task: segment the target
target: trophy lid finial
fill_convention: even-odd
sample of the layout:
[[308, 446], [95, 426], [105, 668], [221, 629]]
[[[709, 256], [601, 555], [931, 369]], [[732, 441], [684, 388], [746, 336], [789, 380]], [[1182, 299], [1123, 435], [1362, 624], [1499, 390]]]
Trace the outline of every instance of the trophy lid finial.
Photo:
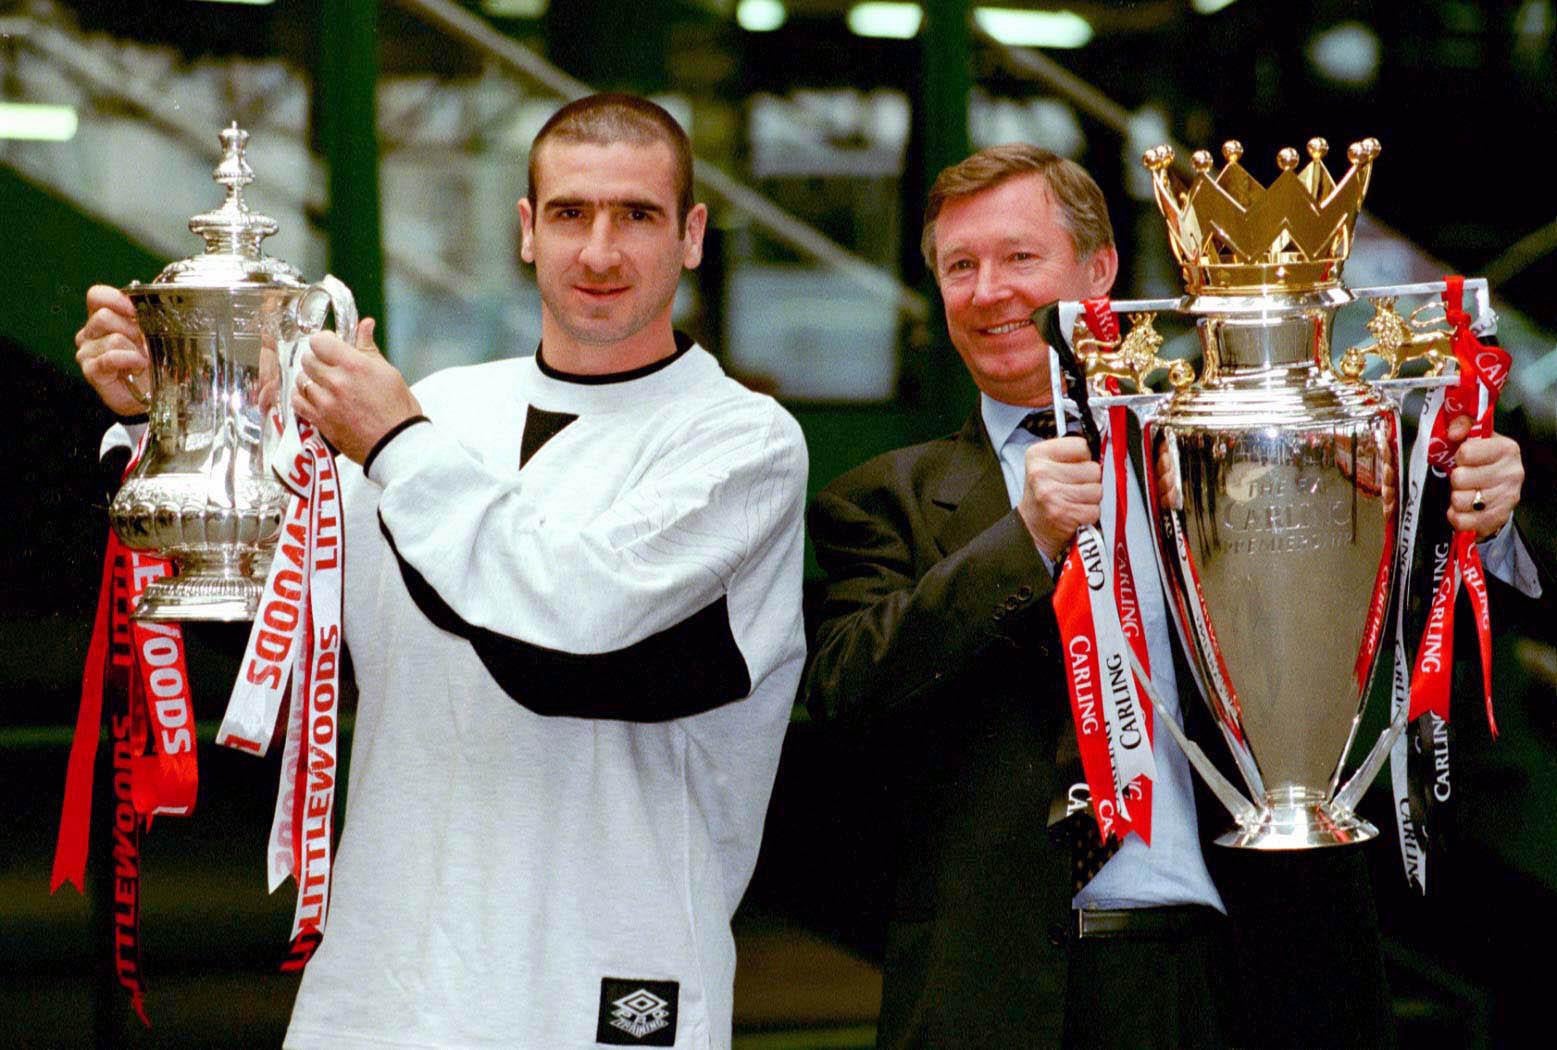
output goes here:
[[253, 172], [246, 160], [244, 153], [250, 134], [238, 126], [234, 120], [228, 127], [219, 132], [219, 138], [223, 145], [223, 158], [213, 171], [214, 180], [229, 187], [240, 187], [253, 182]]
[[245, 154], [250, 134], [234, 121], [218, 132], [223, 154], [210, 174], [214, 182], [224, 188], [226, 198], [220, 206], [190, 218], [188, 228], [205, 241], [205, 251], [166, 265], [152, 285], [176, 284], [184, 287], [231, 288], [271, 285], [300, 286], [302, 276], [284, 261], [262, 253], [261, 240], [277, 231], [279, 225], [270, 217], [251, 211], [243, 197], [244, 188], [256, 180]]
[[226, 199], [220, 208], [193, 217], [189, 223], [190, 230], [206, 240], [206, 254], [233, 254], [251, 258], [260, 257], [260, 240], [276, 231], [278, 225], [272, 218], [250, 211], [243, 197], [243, 188], [254, 181], [254, 174], [244, 154], [250, 134], [234, 121], [218, 134], [224, 150], [222, 157], [212, 173], [213, 180], [226, 188]]

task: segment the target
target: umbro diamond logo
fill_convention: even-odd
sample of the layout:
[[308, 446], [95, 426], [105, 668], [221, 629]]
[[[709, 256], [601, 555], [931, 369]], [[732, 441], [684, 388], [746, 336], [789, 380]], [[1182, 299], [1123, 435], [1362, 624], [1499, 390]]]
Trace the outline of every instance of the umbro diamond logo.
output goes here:
[[667, 1001], [641, 988], [628, 995], [614, 1001], [614, 1016], [610, 1024], [638, 1038], [667, 1027], [669, 1014]]
[[676, 1015], [679, 993], [679, 982], [616, 978], [602, 978], [596, 1042], [600, 1044], [638, 1046], [673, 1046], [675, 1041]]

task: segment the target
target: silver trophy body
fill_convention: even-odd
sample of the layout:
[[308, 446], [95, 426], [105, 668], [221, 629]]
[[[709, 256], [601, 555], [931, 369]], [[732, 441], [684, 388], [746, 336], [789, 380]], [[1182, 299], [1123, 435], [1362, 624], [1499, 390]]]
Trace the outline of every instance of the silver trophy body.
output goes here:
[[[1108, 390], [1107, 377], [1131, 379], [1144, 391], [1146, 375], [1168, 365], [1173, 394], [1125, 398], [1143, 412], [1144, 459], [1156, 550], [1169, 606], [1203, 696], [1250, 792], [1245, 798], [1168, 716], [1160, 719], [1236, 820], [1218, 843], [1257, 850], [1313, 848], [1363, 841], [1378, 831], [1353, 811], [1405, 723], [1401, 712], [1343, 787], [1340, 774], [1357, 731], [1390, 609], [1399, 525], [1400, 411], [1388, 387], [1442, 385], [1443, 379], [1363, 381], [1363, 353], [1384, 356], [1394, 377], [1406, 359], [1423, 355], [1438, 372], [1447, 358], [1447, 335], [1394, 314], [1394, 294], [1441, 290], [1441, 285], [1348, 291], [1339, 280], [1379, 145], [1369, 138], [1350, 147], [1351, 170], [1334, 182], [1322, 162], [1328, 146], [1315, 138], [1305, 170], [1292, 148], [1277, 155], [1282, 174], [1266, 189], [1240, 168], [1241, 146], [1228, 142], [1220, 174], [1204, 150], [1193, 155], [1194, 181], [1181, 193], [1170, 181], [1173, 151], [1161, 146], [1145, 154], [1189, 294], [1178, 300], [1113, 304], [1135, 322], [1127, 336], [1103, 341], [1078, 325], [1075, 343], [1094, 395]], [[1203, 352], [1201, 374], [1155, 355], [1162, 344], [1151, 319], [1165, 309], [1193, 317]], [[1331, 327], [1336, 310], [1362, 298], [1375, 300], [1374, 344], [1332, 361]]]
[[148, 403], [148, 434], [142, 455], [110, 506], [110, 524], [125, 545], [173, 559], [175, 572], [146, 586], [134, 614], [138, 619], [236, 621], [254, 617], [287, 505], [288, 491], [273, 473], [296, 355], [333, 307], [337, 331], [348, 340], [357, 320], [351, 293], [333, 277], [310, 286], [288, 264], [262, 254], [259, 241], [276, 229], [274, 221], [247, 210], [241, 190], [253, 177], [243, 155], [247, 134], [233, 125], [221, 133], [225, 154], [213, 177], [228, 189], [223, 207], [190, 220], [190, 228], [207, 240], [206, 253], [169, 265], [151, 284], [134, 283], [124, 290], [134, 304], [151, 359], [153, 388]]
[[[1329, 369], [1331, 315], [1339, 303], [1315, 296], [1310, 302], [1196, 303], [1205, 364], [1200, 382], [1176, 393], [1144, 429], [1150, 474], [1171, 470], [1180, 498], [1154, 502], [1157, 544], [1169, 601], [1205, 697], [1255, 799], [1255, 810], [1219, 843], [1274, 849], [1341, 844], [1371, 838], [1377, 830], [1335, 802], [1341, 768], [1358, 723], [1377, 653], [1393, 568], [1400, 417], [1394, 402], [1365, 383], [1340, 380]], [[1147, 490], [1155, 494], [1162, 479], [1154, 476]]]

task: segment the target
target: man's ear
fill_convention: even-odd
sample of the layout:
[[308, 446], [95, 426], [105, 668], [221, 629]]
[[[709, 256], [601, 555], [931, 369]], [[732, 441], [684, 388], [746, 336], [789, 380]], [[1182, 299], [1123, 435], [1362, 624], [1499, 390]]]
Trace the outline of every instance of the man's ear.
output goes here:
[[1118, 256], [1116, 248], [1112, 245], [1096, 250], [1085, 264], [1084, 271], [1089, 290], [1089, 299], [1106, 295], [1112, 287], [1116, 278], [1118, 269]]
[[687, 215], [683, 239], [684, 245], [683, 266], [688, 269], [696, 269], [702, 260], [703, 241], [706, 230], [708, 211], [705, 204], [699, 203], [694, 205]]
[[533, 264], [535, 260], [534, 247], [534, 214], [528, 196], [519, 198], [517, 208], [521, 225], [521, 241], [520, 254], [524, 262]]

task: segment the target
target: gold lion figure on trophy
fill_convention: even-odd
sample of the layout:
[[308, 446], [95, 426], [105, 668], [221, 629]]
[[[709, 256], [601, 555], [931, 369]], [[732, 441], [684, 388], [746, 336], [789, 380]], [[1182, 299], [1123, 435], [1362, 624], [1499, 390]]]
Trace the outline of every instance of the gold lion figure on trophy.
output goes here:
[[1374, 302], [1374, 314], [1364, 327], [1374, 337], [1373, 342], [1350, 347], [1342, 355], [1338, 368], [1341, 375], [1349, 379], [1359, 379], [1363, 376], [1368, 353], [1381, 358], [1390, 366], [1385, 378], [1398, 378], [1402, 367], [1411, 360], [1425, 358], [1428, 362], [1427, 375], [1440, 376], [1448, 363], [1454, 361], [1449, 332], [1438, 325], [1444, 321], [1441, 304], [1427, 303], [1404, 317], [1395, 310], [1396, 297], [1383, 297]]
[[1078, 318], [1073, 341], [1078, 358], [1083, 362], [1087, 381], [1092, 392], [1101, 395], [1107, 395], [1106, 378], [1127, 379], [1142, 393], [1149, 391], [1145, 381], [1149, 374], [1159, 368], [1167, 368], [1169, 382], [1175, 389], [1185, 387], [1193, 381], [1193, 370], [1186, 361], [1163, 359], [1159, 354], [1165, 340], [1153, 325], [1155, 313], [1130, 314], [1131, 330], [1117, 343], [1094, 338], [1083, 321]]

